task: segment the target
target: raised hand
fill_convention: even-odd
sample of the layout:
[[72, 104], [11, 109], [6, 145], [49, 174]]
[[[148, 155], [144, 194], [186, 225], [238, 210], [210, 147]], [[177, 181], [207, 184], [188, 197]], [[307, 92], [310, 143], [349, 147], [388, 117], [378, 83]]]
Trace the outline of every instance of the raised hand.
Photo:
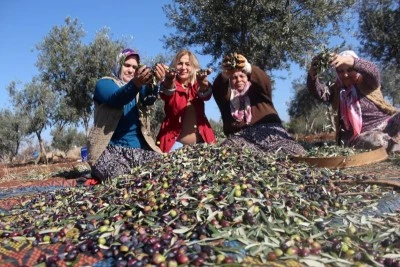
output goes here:
[[250, 65], [247, 60], [243, 55], [237, 53], [233, 53], [224, 57], [223, 61], [222, 62], [222, 68], [224, 73], [229, 76], [233, 73], [234, 70], [244, 70], [247, 72], [245, 73], [250, 73], [251, 69]]
[[152, 77], [152, 72], [151, 68], [150, 68], [145, 65], [140, 65], [136, 71], [135, 71], [133, 79], [133, 84], [134, 82], [135, 86], [140, 87], [150, 82]]
[[209, 82], [208, 81], [207, 76], [212, 73], [212, 69], [208, 68], [210, 69], [201, 69], [196, 73], [197, 81], [200, 87], [200, 91], [203, 91], [207, 90], [209, 86]]
[[164, 87], [167, 88], [172, 88], [173, 86], [174, 81], [177, 73], [175, 68], [169, 68], [168, 66], [164, 65], [165, 70]]
[[347, 67], [353, 67], [354, 65], [354, 57], [350, 56], [343, 56], [336, 54], [332, 54], [329, 62], [330, 66], [334, 68], [337, 68], [343, 65]]

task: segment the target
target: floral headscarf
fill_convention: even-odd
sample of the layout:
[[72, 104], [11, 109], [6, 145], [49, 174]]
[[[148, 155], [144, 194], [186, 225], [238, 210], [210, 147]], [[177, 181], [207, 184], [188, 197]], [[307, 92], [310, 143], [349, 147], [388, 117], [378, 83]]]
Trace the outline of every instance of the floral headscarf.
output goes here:
[[123, 50], [117, 55], [115, 63], [113, 70], [113, 75], [120, 80], [122, 80], [121, 73], [122, 66], [125, 62], [126, 58], [132, 55], [138, 56], [137, 57], [138, 61], [140, 61], [140, 57], [138, 53], [135, 51], [129, 48], [127, 48]]

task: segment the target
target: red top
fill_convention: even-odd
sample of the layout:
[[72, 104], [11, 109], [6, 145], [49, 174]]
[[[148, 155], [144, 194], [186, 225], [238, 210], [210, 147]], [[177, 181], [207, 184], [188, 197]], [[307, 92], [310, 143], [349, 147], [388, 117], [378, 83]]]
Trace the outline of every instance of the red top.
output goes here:
[[176, 140], [180, 135], [182, 128], [182, 124], [188, 102], [190, 101], [196, 112], [197, 128], [203, 140], [207, 143], [215, 143], [216, 139], [210, 124], [205, 114], [205, 107], [204, 102], [210, 99], [212, 95], [211, 92], [204, 94], [198, 92], [198, 86], [197, 81], [193, 86], [189, 85], [187, 92], [183, 86], [178, 81], [174, 81], [175, 85], [175, 91], [169, 91], [161, 91], [160, 94], [165, 103], [164, 107], [165, 117], [162, 123], [157, 139], [157, 143], [163, 152], [169, 152], [173, 146]]

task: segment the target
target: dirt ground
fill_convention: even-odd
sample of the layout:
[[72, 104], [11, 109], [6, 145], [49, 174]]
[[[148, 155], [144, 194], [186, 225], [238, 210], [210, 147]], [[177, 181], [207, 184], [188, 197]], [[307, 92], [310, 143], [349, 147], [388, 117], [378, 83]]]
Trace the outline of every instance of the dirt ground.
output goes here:
[[79, 177], [80, 173], [89, 168], [88, 164], [75, 160], [65, 160], [62, 162], [47, 164], [43, 164], [37, 165], [33, 164], [7, 165], [4, 164], [0, 165], [0, 190], [6, 188], [17, 188], [23, 186], [31, 186], [35, 185], [39, 186], [48, 185], [58, 185], [65, 186], [69, 185], [74, 186], [76, 178]]

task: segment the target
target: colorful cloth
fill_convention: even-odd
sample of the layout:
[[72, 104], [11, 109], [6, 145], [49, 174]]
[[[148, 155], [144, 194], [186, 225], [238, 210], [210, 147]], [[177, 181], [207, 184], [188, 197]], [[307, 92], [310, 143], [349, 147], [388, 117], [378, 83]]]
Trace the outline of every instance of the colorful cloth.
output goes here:
[[[38, 260], [42, 255], [46, 255], [47, 257], [56, 256], [65, 253], [65, 247], [68, 245], [62, 243], [34, 246], [28, 242], [8, 241], [7, 240], [7, 244], [4, 243], [2, 238], [0, 238], [0, 242], [3, 244], [0, 247], [0, 266], [4, 267], [27, 266], [35, 266], [39, 264]], [[102, 253], [93, 254], [89, 252], [81, 253], [76, 257], [78, 258], [73, 261], [74, 266], [92, 266], [103, 259]], [[66, 266], [70, 266], [71, 262], [67, 262], [63, 260], [59, 259], [54, 266], [62, 267]]]
[[239, 147], [246, 148], [256, 151], [260, 151], [270, 153], [278, 153], [294, 155], [304, 155], [306, 152], [304, 148], [297, 142], [293, 139], [280, 123], [267, 123], [263, 124], [258, 124], [251, 127], [244, 128], [243, 130], [228, 137], [222, 144], [222, 146], [235, 146]]
[[248, 126], [251, 122], [252, 117], [250, 100], [247, 94], [249, 88], [251, 84], [250, 80], [246, 84], [244, 89], [240, 93], [238, 90], [231, 88], [231, 93], [230, 104], [232, 117], [237, 121], [239, 122], [243, 121], [244, 118], [246, 123]]
[[105, 150], [97, 161], [92, 167], [92, 174], [97, 178], [103, 181], [107, 179], [112, 179], [124, 174], [129, 174], [132, 168], [143, 164], [149, 161], [153, 160], [157, 160], [161, 158], [162, 154], [155, 152], [151, 150], [147, 150], [136, 148], [129, 148], [109, 145]]
[[350, 139], [354, 139], [360, 135], [362, 127], [362, 112], [359, 99], [358, 98], [356, 89], [353, 85], [350, 89], [342, 89], [340, 92], [340, 109], [341, 119], [343, 120], [344, 126], [348, 130], [353, 129], [353, 137]]
[[361, 149], [375, 149], [381, 147], [388, 149], [388, 152], [398, 152], [400, 148], [400, 113], [397, 113], [381, 124], [374, 128], [370, 130], [364, 132], [359, 135], [351, 144], [353, 147]]

